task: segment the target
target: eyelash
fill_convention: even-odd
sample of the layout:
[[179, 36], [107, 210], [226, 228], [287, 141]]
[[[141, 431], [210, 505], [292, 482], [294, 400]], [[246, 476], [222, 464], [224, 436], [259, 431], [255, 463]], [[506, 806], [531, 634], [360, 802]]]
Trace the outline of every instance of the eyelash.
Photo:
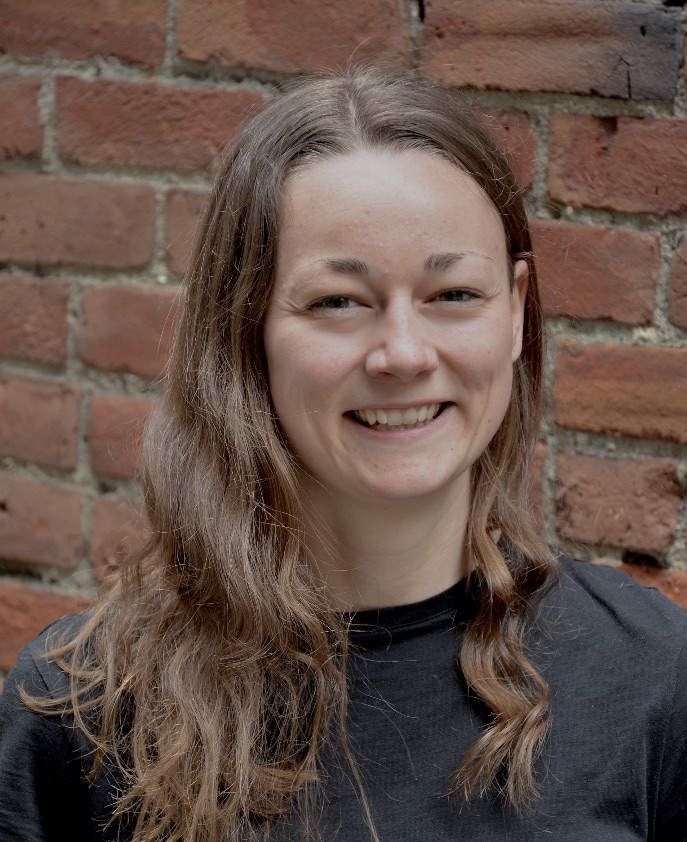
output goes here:
[[[336, 302], [342, 303], [347, 302], [359, 303], [352, 296], [342, 295], [331, 295], [319, 299], [311, 304], [308, 309], [315, 314], [317, 311], [342, 312], [346, 312], [353, 308], [349, 306], [331, 306]], [[479, 293], [465, 289], [457, 288], [443, 291], [435, 296], [431, 300], [449, 303], [464, 304], [481, 299], [482, 297]], [[453, 295], [461, 296], [460, 300], [453, 298], [444, 298]]]
[[444, 291], [435, 296], [435, 300], [441, 299], [444, 296], [448, 296], [453, 294], [457, 294], [464, 297], [460, 301], [456, 301], [456, 299], [442, 299], [451, 303], [468, 303], [483, 298], [479, 293], [466, 289], [457, 288]]
[[319, 310], [327, 310], [331, 312], [335, 312], [338, 311], [343, 312], [351, 309], [348, 307], [329, 306], [334, 302], [354, 302], [355, 300], [351, 296], [341, 295], [331, 295], [317, 300], [310, 305], [308, 309], [314, 313]]

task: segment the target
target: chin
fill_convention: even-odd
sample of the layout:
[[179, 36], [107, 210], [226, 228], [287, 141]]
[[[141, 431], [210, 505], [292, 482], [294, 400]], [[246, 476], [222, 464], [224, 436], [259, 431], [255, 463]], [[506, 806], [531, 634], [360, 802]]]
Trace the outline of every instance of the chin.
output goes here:
[[416, 476], [406, 471], [396, 477], [388, 471], [382, 476], [380, 470], [380, 476], [369, 478], [360, 483], [360, 490], [356, 497], [371, 502], [398, 502], [420, 500], [438, 495], [442, 496], [456, 494], [461, 494], [469, 477], [469, 472], [450, 477], [441, 478], [436, 474]]

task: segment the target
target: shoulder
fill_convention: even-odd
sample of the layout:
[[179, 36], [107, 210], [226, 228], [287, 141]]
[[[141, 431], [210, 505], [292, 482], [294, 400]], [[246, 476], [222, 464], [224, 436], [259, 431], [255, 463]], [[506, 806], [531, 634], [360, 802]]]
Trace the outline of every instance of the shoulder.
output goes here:
[[56, 662], [49, 657], [51, 650], [66, 644], [76, 636], [88, 619], [88, 613], [67, 615], [45, 627], [37, 636], [20, 650], [16, 663], [6, 678], [4, 693], [12, 692], [17, 687], [22, 687], [31, 695], [43, 697], [57, 697], [63, 695], [68, 689], [68, 678]]
[[619, 671], [637, 678], [642, 675], [648, 680], [654, 679], [666, 687], [680, 680], [681, 664], [687, 655], [687, 611], [670, 600], [657, 590], [639, 584], [624, 573], [609, 566], [584, 562], [561, 555], [559, 578], [543, 601], [539, 614], [539, 624], [548, 640], [554, 639], [558, 663], [572, 670]]
[[[583, 788], [592, 780], [599, 791], [590, 792], [590, 800], [612, 792], [617, 804], [620, 790], [630, 793], [624, 802], [631, 814], [635, 804], [655, 811], [656, 839], [686, 839], [687, 817], [687, 690], [687, 612], [654, 588], [647, 588], [615, 568], [575, 560], [561, 555], [558, 577], [541, 604], [534, 653], [551, 690], [553, 744], [558, 747], [559, 774]], [[594, 757], [602, 758], [602, 765], [594, 764]]]
[[61, 699], [69, 688], [67, 676], [54, 661], [46, 657], [50, 650], [72, 638], [84, 624], [86, 617], [71, 615], [50, 625], [21, 650], [17, 663], [6, 678], [0, 704], [0, 838], [23, 840], [92, 840], [96, 838], [90, 803], [90, 789], [82, 780], [91, 747], [67, 713], [58, 708], [55, 716], [38, 713], [24, 703], [21, 690], [38, 700]]
[[[0, 699], [0, 753], [9, 751], [8, 746], [22, 747], [15, 752], [19, 757], [24, 753], [60, 753], [67, 750], [79, 753], [88, 750], [90, 745], [80, 730], [75, 728], [68, 699], [70, 688], [68, 675], [50, 654], [56, 647], [67, 644], [81, 630], [88, 618], [88, 613], [77, 615], [68, 615], [48, 626], [20, 651], [16, 664], [6, 677]], [[46, 702], [46, 713], [39, 712], [24, 702], [27, 696], [41, 703]]]
[[651, 636], [664, 629], [673, 636], [679, 628], [684, 628], [687, 621], [687, 611], [666, 597], [656, 589], [642, 585], [624, 573], [610, 566], [581, 561], [565, 555], [560, 555], [560, 579], [557, 587], [559, 604], [566, 612], [573, 611], [580, 620], [587, 619], [609, 623], [636, 633]]

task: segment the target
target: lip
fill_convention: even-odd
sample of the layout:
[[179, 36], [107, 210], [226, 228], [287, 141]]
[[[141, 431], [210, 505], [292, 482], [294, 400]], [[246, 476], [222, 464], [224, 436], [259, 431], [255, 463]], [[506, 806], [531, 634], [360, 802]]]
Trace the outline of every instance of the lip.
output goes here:
[[[356, 428], [361, 434], [370, 436], [379, 441], [391, 441], [400, 439], [417, 438], [428, 435], [441, 428], [455, 409], [455, 403], [448, 401], [434, 401], [443, 405], [443, 410], [437, 415], [429, 423], [414, 427], [410, 427], [403, 430], [382, 430], [362, 424], [355, 420], [351, 412], [345, 412], [344, 419]], [[422, 405], [415, 403], [399, 405], [385, 404], [383, 409], [407, 409]], [[375, 406], [376, 410], [383, 407]]]

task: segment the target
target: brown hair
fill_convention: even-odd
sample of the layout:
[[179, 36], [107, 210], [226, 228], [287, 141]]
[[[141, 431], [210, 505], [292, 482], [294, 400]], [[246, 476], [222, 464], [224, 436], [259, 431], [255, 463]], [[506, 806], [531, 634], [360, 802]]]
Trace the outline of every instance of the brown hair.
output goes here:
[[527, 510], [527, 463], [535, 432], [542, 359], [542, 320], [523, 198], [506, 161], [473, 111], [451, 91], [436, 84], [389, 76], [370, 70], [310, 80], [285, 94], [253, 121], [226, 157], [204, 217], [187, 280], [186, 301], [162, 399], [148, 429], [144, 451], [143, 486], [152, 535], [144, 551], [128, 561], [75, 640], [53, 653], [71, 676], [71, 705], [78, 723], [96, 744], [94, 774], [109, 757], [119, 766], [126, 786], [116, 813], [135, 815], [136, 839], [198, 841], [249, 837], [315, 789], [321, 745], [338, 728], [344, 745], [346, 624], [327, 602], [307, 563], [301, 525], [304, 521], [294, 460], [278, 430], [271, 406], [261, 333], [272, 284], [283, 184], [293, 170], [322, 156], [343, 155], [360, 148], [418, 149], [441, 155], [471, 174], [502, 216], [510, 260], [525, 259], [530, 269], [522, 355], [515, 366], [511, 402], [500, 429], [471, 471], [472, 494], [466, 543], [480, 605], [463, 641], [459, 659], [467, 682], [492, 713], [488, 725], [446, 786], [469, 797], [499, 784], [512, 804], [523, 805], [536, 791], [532, 768], [548, 726], [548, 686], [525, 655], [524, 635], [533, 598], [544, 589], [555, 564]]

